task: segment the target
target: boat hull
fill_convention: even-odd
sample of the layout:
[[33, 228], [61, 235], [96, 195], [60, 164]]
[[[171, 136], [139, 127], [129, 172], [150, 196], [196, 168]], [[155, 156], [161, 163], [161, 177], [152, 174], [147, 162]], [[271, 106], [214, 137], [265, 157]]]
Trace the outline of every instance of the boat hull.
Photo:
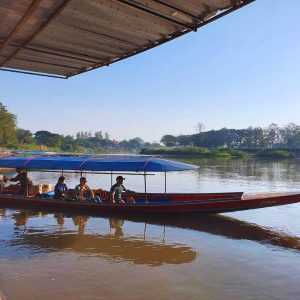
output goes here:
[[[300, 202], [300, 194], [292, 194], [278, 194], [254, 195], [248, 196], [242, 198], [238, 197], [211, 199], [207, 199], [186, 201], [174, 201], [166, 203], [152, 202], [131, 204], [133, 203], [123, 204], [103, 203], [99, 204], [62, 201], [51, 199], [43, 199], [12, 195], [0, 195], [0, 205], [13, 208], [25, 208], [66, 212], [70, 212], [95, 215], [110, 212], [124, 214], [139, 214], [143, 213], [150, 214], [188, 214], [192, 213], [203, 214], [213, 214], [253, 209], [275, 206], [291, 204]], [[186, 199], [187, 194], [176, 194], [179, 200], [180, 196]], [[202, 194], [198, 194], [198, 199]]]

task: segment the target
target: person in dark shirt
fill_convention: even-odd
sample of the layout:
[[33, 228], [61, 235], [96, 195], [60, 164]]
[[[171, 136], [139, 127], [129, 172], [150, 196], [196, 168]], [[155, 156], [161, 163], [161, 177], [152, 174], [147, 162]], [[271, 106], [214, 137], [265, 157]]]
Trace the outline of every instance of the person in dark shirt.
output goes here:
[[110, 190], [111, 196], [111, 198], [112, 202], [123, 203], [124, 203], [122, 195], [124, 193], [128, 190], [124, 187], [123, 182], [125, 179], [125, 178], [121, 176], [117, 176], [116, 181], [116, 183], [112, 186]]
[[55, 199], [59, 199], [66, 198], [67, 197], [68, 189], [66, 184], [65, 183], [65, 178], [64, 176], [60, 176], [57, 183], [55, 186], [54, 193], [54, 197]]
[[16, 172], [19, 174], [13, 178], [10, 178], [9, 181], [15, 182], [19, 182], [20, 186], [20, 188], [18, 194], [28, 196], [32, 183], [32, 182], [28, 176], [28, 172], [22, 169], [18, 168], [17, 167]]
[[[125, 178], [121, 176], [117, 176], [116, 180], [116, 184], [113, 185], [110, 190], [111, 196], [111, 201], [114, 203], [124, 203], [124, 195], [126, 195], [128, 196], [127, 192], [136, 193], [134, 192], [129, 190], [124, 187], [123, 182], [125, 179]], [[129, 197], [131, 198], [131, 202], [135, 202], [134, 201], [133, 197]], [[126, 199], [127, 201], [125, 202], [130, 202]]]

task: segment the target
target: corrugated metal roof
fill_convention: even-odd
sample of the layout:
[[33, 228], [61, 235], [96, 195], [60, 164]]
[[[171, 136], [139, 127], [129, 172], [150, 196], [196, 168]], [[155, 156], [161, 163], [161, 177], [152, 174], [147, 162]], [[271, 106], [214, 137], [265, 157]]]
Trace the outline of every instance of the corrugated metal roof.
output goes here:
[[69, 77], [122, 60], [162, 44], [189, 32], [194, 31], [203, 26], [254, 1], [255, 0], [166, 0], [160, 1], [150, 0], [0, 0], [0, 68], [4, 70], [19, 70], [53, 75], [61, 77]]

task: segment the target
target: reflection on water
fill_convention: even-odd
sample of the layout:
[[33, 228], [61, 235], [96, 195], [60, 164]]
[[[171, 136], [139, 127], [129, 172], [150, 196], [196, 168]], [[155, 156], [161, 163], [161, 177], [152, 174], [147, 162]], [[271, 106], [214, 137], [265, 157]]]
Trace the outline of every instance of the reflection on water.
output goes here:
[[[253, 287], [259, 283], [257, 274], [261, 273], [262, 261], [257, 265], [256, 260], [269, 261], [272, 251], [286, 251], [283, 255], [279, 254], [278, 260], [272, 260], [273, 269], [266, 265], [263, 270], [264, 276], [270, 276], [270, 282], [274, 281], [282, 259], [291, 263], [286, 267], [295, 274], [300, 274], [300, 270], [295, 263], [300, 254], [300, 237], [290, 235], [225, 216], [191, 216], [187, 217], [177, 216], [152, 217], [138, 216], [124, 219], [116, 217], [91, 217], [83, 215], [70, 215], [58, 213], [53, 214], [33, 211], [1, 209], [0, 226], [0, 287], [12, 299], [20, 299], [25, 289], [28, 299], [40, 299], [33, 296], [36, 288], [43, 290], [47, 299], [59, 298], [64, 299], [97, 299], [102, 286], [97, 285], [99, 275], [110, 290], [104, 299], [119, 298], [119, 293], [113, 292], [117, 281], [121, 280], [120, 292], [125, 293], [123, 299], [133, 299], [132, 281], [140, 282], [139, 299], [181, 299], [186, 295], [190, 295], [189, 299], [198, 299], [197, 295], [201, 292], [206, 300], [216, 293], [213, 299], [224, 299], [224, 285], [217, 294], [218, 285], [222, 286], [222, 280], [217, 278], [224, 272], [225, 278], [230, 278], [229, 273], [235, 274], [227, 284], [231, 286], [238, 276], [245, 276], [244, 283]], [[247, 291], [241, 290], [239, 284], [232, 289], [242, 298], [251, 295], [257, 295], [255, 289]], [[251, 276], [239, 273], [238, 269], [248, 267], [253, 269]], [[294, 284], [290, 277], [280, 277], [284, 284]], [[231, 247], [232, 241], [238, 241], [242, 248]], [[211, 288], [202, 289], [213, 279], [215, 283]], [[297, 289], [295, 284], [293, 288], [288, 290], [293, 296]], [[160, 290], [168, 291], [165, 297], [160, 297]], [[54, 284], [59, 294], [55, 294], [50, 287]], [[273, 284], [266, 294], [275, 293]], [[60, 278], [59, 283], [51, 283], [52, 277], [54, 281]], [[176, 286], [180, 287], [181, 293], [176, 292]], [[225, 269], [227, 261], [231, 271]], [[181, 269], [169, 269], [168, 265]], [[161, 274], [167, 275], [167, 282]], [[131, 286], [131, 290], [127, 292], [127, 286]], [[134, 269], [140, 266], [147, 269]], [[90, 297], [83, 297], [87, 292]], [[84, 295], [81, 289], [76, 287], [84, 288]], [[160, 278], [158, 283], [155, 277]], [[16, 285], [21, 288], [16, 290]], [[119, 277], [120, 272], [123, 276]]]
[[[54, 218], [59, 226], [58, 228], [51, 226], [26, 227], [30, 218], [37, 218], [45, 217], [45, 214], [28, 211], [19, 211], [10, 214], [10, 218], [15, 221], [15, 229], [12, 240], [7, 243], [12, 247], [18, 247], [22, 252], [22, 246], [33, 246], [32, 256], [36, 254], [35, 249], [37, 247], [45, 252], [63, 251], [70, 252], [75, 252], [104, 257], [115, 260], [126, 260], [138, 264], [145, 264], [153, 266], [158, 266], [164, 264], [178, 264], [191, 262], [196, 258], [197, 254], [190, 246], [167, 242], [163, 237], [160, 241], [147, 240], [147, 223], [144, 224], [142, 237], [129, 235], [125, 237], [123, 231], [124, 219], [112, 218], [103, 219], [110, 225], [110, 231], [107, 235], [97, 231], [92, 234], [84, 232], [90, 217], [83, 215], [74, 215], [68, 216], [64, 214], [57, 214], [47, 216], [50, 218]], [[66, 219], [71, 219], [74, 226], [64, 226]], [[38, 253], [42, 253], [39, 249]]]
[[[187, 218], [183, 216], [139, 216], [127, 218], [126, 220], [114, 217], [91, 217], [84, 215], [69, 215], [62, 213], [49, 214], [40, 212], [22, 210], [20, 211], [8, 211], [9, 218], [14, 221], [15, 229], [10, 246], [37, 246], [46, 251], [71, 251], [102, 256], [115, 259], [127, 260], [138, 264], [161, 265], [167, 263], [173, 263], [177, 264], [191, 262], [196, 258], [197, 254], [190, 246], [166, 242], [165, 237], [166, 226], [203, 232], [232, 239], [243, 240], [248, 240], [293, 250], [300, 251], [300, 237], [289, 235], [256, 225], [221, 215], [211, 216], [191, 216]], [[108, 223], [110, 229], [109, 233], [102, 233], [96, 230], [93, 234], [84, 232], [90, 219], [96, 224], [101, 220]], [[136, 236], [129, 233], [124, 234], [123, 227], [125, 222], [143, 224], [142, 235]], [[160, 226], [157, 230], [162, 232], [163, 236], [160, 241], [147, 240], [147, 228], [150, 224]], [[27, 224], [31, 218], [37, 219], [47, 217], [47, 222], [55, 220], [58, 227], [50, 226], [39, 222], [37, 227], [31, 226], [27, 228]], [[65, 225], [67, 219], [72, 220], [73, 226]], [[6, 209], [1, 209], [2, 216], [6, 216]]]

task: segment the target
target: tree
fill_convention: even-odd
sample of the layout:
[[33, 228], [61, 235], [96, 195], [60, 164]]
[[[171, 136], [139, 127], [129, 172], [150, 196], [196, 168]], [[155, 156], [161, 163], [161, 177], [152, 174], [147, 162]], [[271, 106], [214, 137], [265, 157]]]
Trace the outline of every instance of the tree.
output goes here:
[[280, 142], [280, 129], [278, 125], [274, 123], [273, 123], [269, 125], [267, 129], [267, 141], [269, 146], [272, 147]]
[[109, 140], [110, 138], [109, 133], [107, 132], [105, 132], [105, 140]]
[[160, 141], [166, 146], [175, 146], [176, 144], [176, 137], [172, 135], [164, 135], [161, 139]]
[[103, 138], [102, 131], [97, 131], [99, 132], [95, 132], [95, 138], [99, 140], [102, 140]]
[[37, 143], [41, 145], [44, 145], [50, 147], [60, 147], [62, 143], [63, 137], [61, 135], [42, 130], [35, 133], [34, 137]]
[[205, 128], [204, 124], [200, 122], [198, 122], [195, 126], [195, 128], [197, 132], [198, 133], [202, 133]]
[[265, 147], [267, 142], [266, 142], [264, 130], [262, 128], [258, 127], [257, 127], [253, 129], [253, 139], [254, 147], [258, 147], [262, 148]]
[[7, 111], [6, 107], [1, 103], [0, 104], [0, 145], [9, 147], [13, 146], [17, 144], [16, 133], [16, 116]]
[[22, 143], [23, 144], [30, 144], [34, 143], [34, 139], [32, 133], [28, 130], [23, 129], [19, 128], [16, 130], [16, 134], [18, 142]]
[[282, 143], [287, 146], [292, 147], [296, 147], [300, 145], [299, 141], [300, 127], [300, 126], [294, 123], [289, 123], [281, 129]]

